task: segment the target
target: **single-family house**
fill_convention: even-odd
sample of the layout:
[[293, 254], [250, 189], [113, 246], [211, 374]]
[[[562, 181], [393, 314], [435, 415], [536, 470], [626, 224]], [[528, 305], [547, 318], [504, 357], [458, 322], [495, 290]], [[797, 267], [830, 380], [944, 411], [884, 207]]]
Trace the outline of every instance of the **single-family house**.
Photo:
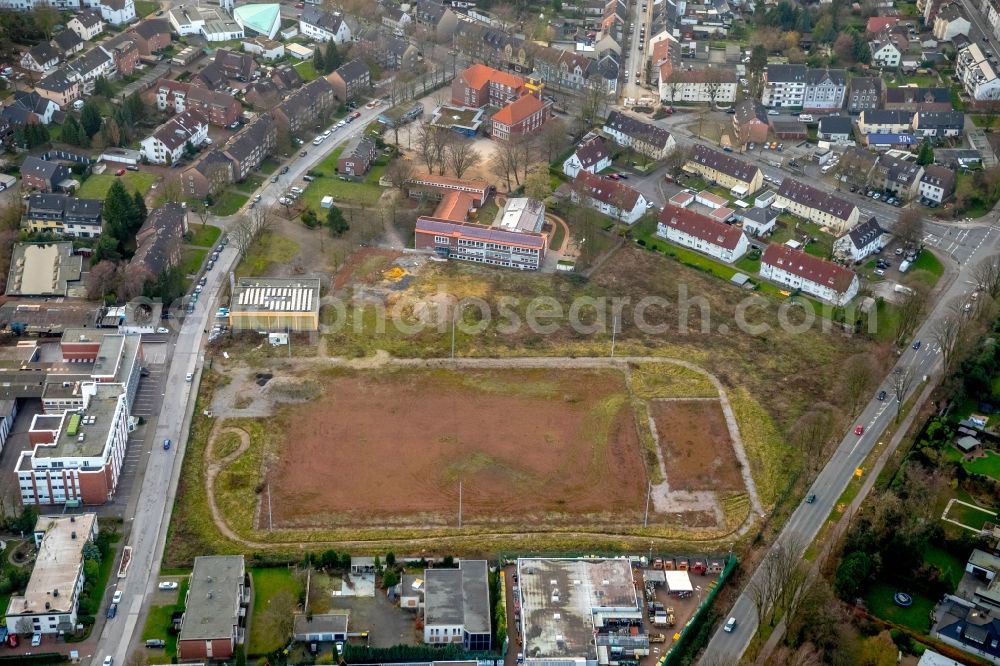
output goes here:
[[902, 34], [885, 30], [869, 41], [869, 46], [872, 64], [878, 67], [895, 68], [900, 66], [902, 58], [908, 47], [908, 40]]
[[2, 117], [12, 125], [21, 125], [36, 122], [46, 125], [52, 122], [54, 116], [59, 109], [58, 105], [53, 101], [34, 92], [15, 91], [9, 104], [3, 108]]
[[208, 121], [199, 111], [190, 110], [176, 115], [156, 129], [152, 135], [141, 141], [141, 151], [146, 160], [150, 163], [172, 165], [181, 159], [187, 146], [197, 147], [204, 143], [208, 135]]
[[304, 36], [322, 42], [333, 41], [338, 45], [343, 44], [351, 40], [351, 30], [342, 13], [329, 11], [313, 5], [305, 6], [299, 19], [299, 30]]
[[749, 143], [762, 143], [767, 139], [770, 128], [766, 108], [756, 100], [747, 99], [737, 104], [732, 123], [735, 142], [742, 147]]
[[863, 222], [858, 224], [834, 242], [833, 246], [834, 256], [838, 258], [856, 263], [860, 262], [867, 257], [878, 252], [885, 246], [888, 234], [881, 226], [874, 216]]
[[368, 136], [360, 135], [349, 140], [342, 151], [337, 163], [338, 173], [349, 176], [360, 176], [365, 174], [377, 156], [377, 148], [372, 140]]
[[62, 57], [67, 58], [80, 52], [84, 49], [85, 43], [75, 31], [67, 29], [55, 35], [52, 39], [52, 44], [62, 55]]
[[596, 174], [611, 166], [612, 162], [610, 154], [603, 138], [599, 136], [592, 136], [579, 144], [574, 152], [563, 163], [562, 168], [564, 175], [574, 179], [580, 170], [584, 170]]
[[34, 91], [40, 95], [55, 102], [62, 109], [82, 96], [82, 85], [77, 79], [69, 77], [64, 69], [58, 69], [35, 84]]
[[817, 135], [819, 139], [835, 143], [850, 143], [853, 139], [853, 122], [851, 118], [843, 116], [822, 116], [819, 121]]
[[71, 30], [77, 34], [84, 41], [90, 41], [103, 32], [105, 23], [103, 18], [100, 12], [91, 8], [85, 8], [74, 12], [74, 16], [66, 23], [67, 29]]
[[882, 153], [879, 157], [871, 177], [874, 185], [895, 195], [903, 200], [908, 201], [917, 195], [924, 168], [911, 159], [905, 159], [896, 153]]
[[129, 33], [134, 37], [142, 55], [149, 56], [169, 46], [171, 39], [170, 23], [162, 19], [147, 19], [132, 27]]
[[48, 42], [41, 42], [22, 54], [20, 61], [21, 66], [26, 69], [34, 72], [43, 73], [55, 67], [59, 64], [61, 56], [58, 49]]
[[575, 203], [582, 202], [619, 222], [632, 225], [647, 211], [648, 202], [640, 192], [618, 181], [596, 175], [580, 169], [570, 186], [571, 198]]
[[931, 164], [925, 166], [918, 187], [918, 195], [924, 200], [940, 204], [947, 200], [954, 194], [956, 182], [956, 173], [945, 166]]
[[70, 170], [63, 164], [52, 160], [44, 160], [33, 155], [26, 158], [21, 167], [22, 188], [29, 190], [37, 190], [41, 192], [55, 192], [59, 190], [62, 183], [70, 178], [71, 174]]

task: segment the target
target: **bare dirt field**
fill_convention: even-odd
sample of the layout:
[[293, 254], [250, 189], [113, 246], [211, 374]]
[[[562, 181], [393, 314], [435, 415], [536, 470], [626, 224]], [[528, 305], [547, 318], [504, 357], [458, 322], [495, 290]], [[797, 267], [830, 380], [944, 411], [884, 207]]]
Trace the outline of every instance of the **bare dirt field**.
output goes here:
[[370, 525], [451, 525], [457, 522], [461, 481], [463, 524], [579, 522], [583, 515], [597, 522], [634, 520], [641, 515], [645, 498], [646, 475], [623, 375], [613, 370], [420, 370], [333, 376], [324, 382], [326, 391], [318, 401], [284, 408], [279, 416], [285, 440], [268, 458], [274, 523], [283, 527]]
[[739, 491], [744, 487], [731, 439], [719, 401], [714, 400], [656, 400], [650, 402], [649, 408], [657, 430], [666, 468], [668, 482], [672, 490], [690, 490]]

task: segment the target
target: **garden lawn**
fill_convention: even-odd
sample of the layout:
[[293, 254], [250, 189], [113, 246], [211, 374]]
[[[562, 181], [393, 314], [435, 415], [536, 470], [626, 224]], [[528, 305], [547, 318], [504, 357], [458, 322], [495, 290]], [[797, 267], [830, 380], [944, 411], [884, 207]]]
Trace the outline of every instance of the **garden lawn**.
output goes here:
[[138, 191], [144, 195], [149, 191], [156, 178], [154, 174], [141, 171], [127, 171], [125, 175], [119, 177], [112, 174], [100, 174], [90, 176], [81, 186], [76, 196], [83, 198], [103, 200], [115, 179], [121, 179], [127, 191], [132, 192]]
[[167, 642], [161, 659], [156, 658], [162, 655], [157, 654], [149, 663], [171, 663], [176, 656], [177, 648], [177, 635], [171, 631], [173, 613], [177, 607], [170, 605], [150, 607], [146, 623], [142, 633], [142, 640], [157, 639], [163, 639]]
[[[930, 614], [936, 604], [930, 599], [922, 596], [908, 589], [898, 587], [879, 581], [871, 585], [864, 597], [868, 610], [874, 615], [884, 620], [910, 628], [921, 634], [926, 634], [930, 627]], [[897, 591], [906, 593], [911, 595], [913, 599], [912, 605], [906, 608], [897, 605], [893, 600], [893, 596]]]
[[318, 75], [311, 60], [304, 60], [294, 65], [293, 67], [299, 74], [306, 83], [317, 78]]
[[264, 178], [258, 175], [250, 174], [242, 181], [235, 185], [236, 189], [246, 194], [253, 194], [264, 182]]
[[964, 468], [970, 473], [981, 474], [1000, 482], [1000, 455], [993, 451], [987, 451], [985, 457], [979, 457], [967, 462], [963, 464]]
[[300, 250], [298, 244], [284, 236], [269, 232], [265, 232], [258, 241], [251, 246], [242, 262], [237, 267], [236, 274], [242, 277], [263, 276], [268, 271], [272, 264], [290, 262]]
[[186, 276], [196, 274], [202, 265], [208, 253], [208, 249], [192, 248], [185, 248], [182, 252], [182, 256], [180, 266], [181, 274]]
[[232, 191], [225, 191], [219, 195], [211, 209], [212, 213], [217, 216], [229, 216], [235, 214], [248, 201], [249, 197], [238, 192]]
[[159, 7], [158, 3], [148, 0], [140, 0], [134, 3], [134, 7], [136, 16], [142, 18], [154, 13]]
[[267, 627], [262, 620], [264, 612], [272, 598], [282, 590], [289, 590], [297, 600], [302, 590], [301, 584], [289, 568], [252, 568], [251, 573], [253, 584], [253, 616], [250, 627], [250, 636], [247, 651], [248, 655], [259, 655], [269, 653], [279, 648], [284, 644], [288, 637], [271, 635], [267, 631]]
[[991, 521], [996, 518], [988, 512], [955, 502], [947, 512], [947, 518], [951, 519], [977, 530], [981, 529], [986, 521]]
[[951, 588], [956, 588], [964, 575], [965, 567], [965, 563], [943, 549], [934, 546], [930, 546], [924, 551], [923, 560], [928, 563], [935, 565], [942, 573], [942, 578], [948, 583]]
[[217, 227], [205, 224], [207, 225], [197, 225], [190, 228], [192, 237], [189, 243], [192, 246], [199, 247], [212, 248], [221, 235], [221, 229]]
[[335, 205], [346, 203], [371, 207], [375, 206], [381, 197], [382, 190], [380, 186], [362, 182], [341, 181], [336, 177], [322, 176], [311, 182], [305, 190], [302, 198], [303, 204], [320, 214], [324, 213], [319, 203], [325, 195], [333, 195]]

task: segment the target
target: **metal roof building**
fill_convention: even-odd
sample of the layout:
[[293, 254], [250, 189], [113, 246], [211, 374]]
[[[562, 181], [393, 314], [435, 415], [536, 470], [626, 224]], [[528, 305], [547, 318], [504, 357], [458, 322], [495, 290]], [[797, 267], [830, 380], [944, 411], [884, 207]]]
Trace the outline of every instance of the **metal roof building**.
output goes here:
[[233, 330], [281, 331], [315, 331], [319, 330], [320, 280], [316, 278], [241, 278], [236, 283], [231, 300], [229, 318]]

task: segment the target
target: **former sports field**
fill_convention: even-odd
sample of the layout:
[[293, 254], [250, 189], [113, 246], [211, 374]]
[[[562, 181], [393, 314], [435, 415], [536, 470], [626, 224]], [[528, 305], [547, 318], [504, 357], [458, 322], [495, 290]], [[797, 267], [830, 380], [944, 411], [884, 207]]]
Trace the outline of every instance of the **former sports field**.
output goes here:
[[512, 369], [508, 371], [424, 369], [361, 374], [331, 378], [317, 400], [285, 408], [280, 417], [284, 434], [265, 473], [271, 489], [271, 518], [275, 527], [373, 525], [457, 525], [460, 497], [463, 524], [599, 522], [610, 520], [634, 522], [643, 510], [647, 477], [623, 373], [613, 369]]

